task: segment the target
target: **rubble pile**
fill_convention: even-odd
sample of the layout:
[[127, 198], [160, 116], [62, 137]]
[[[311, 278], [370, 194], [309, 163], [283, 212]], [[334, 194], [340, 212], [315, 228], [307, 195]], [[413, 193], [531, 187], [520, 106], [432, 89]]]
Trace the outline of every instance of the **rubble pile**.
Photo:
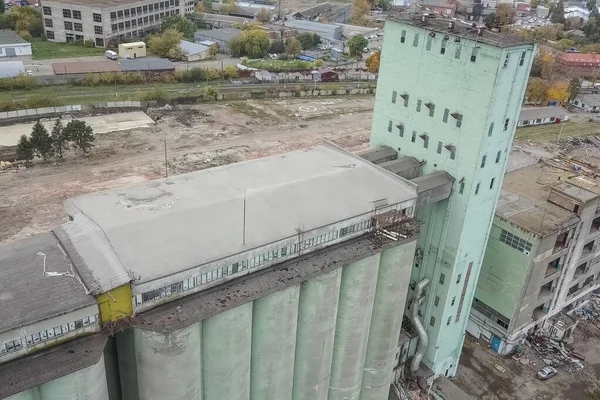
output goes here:
[[600, 295], [595, 294], [588, 303], [574, 311], [575, 313], [581, 320], [588, 320], [596, 321], [600, 316]]
[[537, 331], [527, 337], [526, 346], [533, 350], [529, 352], [528, 356], [529, 360], [533, 359], [537, 359], [545, 364], [556, 368], [560, 368], [569, 373], [575, 373], [585, 369], [581, 361], [581, 356], [573, 351], [572, 347], [560, 340], [556, 340], [548, 336], [541, 331]]

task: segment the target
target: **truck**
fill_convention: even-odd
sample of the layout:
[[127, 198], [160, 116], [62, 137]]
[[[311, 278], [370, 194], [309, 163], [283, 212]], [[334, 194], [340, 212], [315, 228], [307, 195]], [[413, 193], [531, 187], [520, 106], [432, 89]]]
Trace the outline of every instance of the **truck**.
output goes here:
[[111, 50], [106, 50], [105, 52], [105, 56], [110, 59], [113, 60], [117, 60], [118, 58], [118, 57], [117, 53]]

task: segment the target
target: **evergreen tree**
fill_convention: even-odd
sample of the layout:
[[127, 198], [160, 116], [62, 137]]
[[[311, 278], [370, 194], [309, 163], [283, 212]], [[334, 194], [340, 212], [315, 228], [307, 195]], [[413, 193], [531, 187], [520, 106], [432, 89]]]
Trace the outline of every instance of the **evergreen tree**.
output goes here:
[[49, 134], [47, 130], [42, 123], [38, 120], [34, 125], [30, 137], [30, 141], [34, 154], [46, 161], [53, 155], [52, 139]]
[[25, 160], [26, 164], [30, 164], [31, 160], [33, 160], [34, 156], [33, 148], [32, 148], [30, 140], [28, 139], [26, 135], [22, 135], [19, 140], [17, 144], [17, 158], [21, 160]]
[[562, 0], [559, 0], [552, 8], [550, 12], [550, 19], [552, 23], [559, 23], [564, 24], [565, 22], [564, 11], [564, 5]]
[[3, 14], [5, 11], [5, 7], [6, 9], [5, 5], [4, 0], [0, 0], [0, 14]]
[[78, 147], [83, 150], [84, 154], [87, 154], [89, 150], [94, 144], [95, 137], [93, 133], [93, 129], [83, 121], [77, 120], [71, 120], [66, 126], [63, 131], [63, 135], [64, 135]]
[[68, 144], [69, 138], [65, 135], [65, 131], [60, 118], [55, 122], [55, 124], [52, 129], [51, 134], [52, 144], [54, 152], [58, 155], [59, 158], [63, 158], [63, 150], [68, 149]]

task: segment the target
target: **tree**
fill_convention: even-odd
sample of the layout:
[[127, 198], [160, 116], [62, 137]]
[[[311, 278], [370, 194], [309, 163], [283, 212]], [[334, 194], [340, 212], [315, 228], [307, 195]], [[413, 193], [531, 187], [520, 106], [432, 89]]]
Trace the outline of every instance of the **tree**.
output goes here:
[[168, 29], [163, 32], [164, 33], [151, 35], [148, 41], [148, 48], [151, 52], [160, 57], [171, 58], [177, 58], [181, 57], [180, 42], [183, 37], [182, 33], [174, 29]]
[[94, 145], [95, 137], [93, 133], [93, 129], [83, 121], [79, 120], [71, 120], [66, 126], [63, 131], [63, 134], [67, 137], [73, 142], [75, 146], [81, 148], [86, 155], [90, 148]]
[[592, 44], [587, 44], [582, 47], [580, 51], [583, 53], [594, 53], [599, 54], [600, 52], [600, 43], [590, 43]]
[[62, 159], [63, 157], [63, 150], [68, 149], [68, 144], [69, 138], [65, 135], [64, 127], [60, 118], [56, 120], [51, 132], [51, 137], [53, 149], [56, 154], [58, 154], [58, 157]]
[[300, 42], [295, 38], [294, 39], [293, 37], [286, 40], [285, 48], [285, 52], [290, 55], [295, 57], [298, 54], [302, 51], [302, 46]]
[[569, 101], [570, 101], [576, 98], [578, 94], [581, 87], [581, 83], [579, 79], [577, 78], [573, 78], [569, 83]]
[[31, 132], [30, 137], [30, 143], [33, 150], [36, 155], [46, 161], [53, 155], [52, 139], [47, 130], [42, 123], [38, 120], [34, 125]]
[[215, 58], [218, 53], [218, 46], [215, 44], [214, 44], [210, 46], [209, 51], [209, 55], [211, 58]]
[[542, 103], [546, 101], [548, 97], [548, 92], [549, 86], [548, 82], [542, 79], [533, 77], [535, 78], [530, 78], [527, 86], [526, 95], [529, 102], [538, 103], [536, 104]]
[[547, 99], [557, 101], [561, 103], [567, 102], [570, 94], [569, 89], [569, 82], [565, 81], [558, 81], [551, 84], [548, 90]]
[[202, 0], [202, 4], [205, 8], [207, 11], [205, 12], [211, 12], [212, 10], [212, 0]]
[[380, 64], [380, 59], [381, 53], [380, 49], [372, 54], [366, 59], [365, 63], [367, 68], [369, 72], [376, 73], [378, 72]]
[[550, 51], [540, 48], [537, 53], [534, 57], [533, 63], [531, 71], [531, 76], [538, 77], [547, 80], [552, 80], [554, 74], [555, 64], [554, 56]]
[[256, 15], [256, 19], [261, 22], [268, 22], [271, 18], [271, 14], [268, 9], [264, 8], [260, 8]]
[[23, 6], [21, 7], [12, 7], [10, 11], [6, 15], [9, 29], [19, 32], [27, 31], [34, 37], [40, 37], [43, 33], [42, 14], [38, 10], [28, 6]]
[[167, 30], [172, 29], [182, 33], [184, 37], [189, 39], [194, 37], [194, 34], [197, 28], [195, 24], [191, 21], [185, 17], [181, 15], [171, 15], [164, 20], [161, 26], [161, 31], [163, 32]]
[[562, 50], [565, 51], [574, 46], [575, 44], [575, 42], [573, 40], [565, 38], [563, 38], [557, 42], [558, 47]]
[[305, 50], [309, 49], [313, 47], [313, 38], [311, 33], [306, 32], [301, 34], [297, 35], [297, 40], [301, 43], [302, 49]]
[[239, 75], [239, 73], [236, 67], [232, 65], [229, 65], [225, 67], [224, 71], [225, 75], [229, 78], [237, 78]]
[[31, 160], [33, 160], [34, 156], [34, 152], [30, 141], [26, 135], [22, 135], [19, 140], [17, 144], [17, 158], [21, 160], [25, 160], [26, 164], [30, 164]]
[[368, 46], [368, 39], [361, 35], [355, 35], [348, 40], [348, 46], [350, 55], [358, 58], [362, 58], [363, 49]]
[[234, 14], [238, 12], [239, 10], [239, 8], [237, 4], [231, 4], [223, 3], [219, 10], [220, 15], [221, 14]]
[[352, 7], [351, 22], [357, 25], [366, 25], [367, 20], [366, 19], [366, 15], [370, 12], [371, 6], [368, 0], [354, 0]]
[[240, 34], [232, 39], [229, 46], [231, 54], [233, 57], [247, 56], [251, 58], [260, 58], [266, 55], [270, 47], [268, 35], [264, 30], [251, 29], [240, 33]]
[[0, 2], [0, 14], [3, 14], [5, 11], [5, 5], [4, 0], [3, 0], [1, 1]]
[[496, 8], [496, 23], [500, 26], [511, 24], [514, 16], [514, 11], [511, 5], [507, 3], [500, 3]]
[[274, 40], [271, 44], [268, 51], [271, 54], [280, 54], [285, 52], [285, 46], [283, 41], [281, 40]]
[[559, 0], [558, 2], [551, 7], [550, 13], [549, 17], [550, 17], [551, 22], [564, 24], [565, 23], [564, 12], [564, 5], [562, 0]]

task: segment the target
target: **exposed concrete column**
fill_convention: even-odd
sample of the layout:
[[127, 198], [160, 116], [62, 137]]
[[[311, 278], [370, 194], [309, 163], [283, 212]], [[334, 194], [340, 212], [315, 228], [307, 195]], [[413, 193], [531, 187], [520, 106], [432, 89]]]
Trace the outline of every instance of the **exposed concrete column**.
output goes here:
[[371, 318], [376, 287], [380, 256], [380, 252], [374, 255], [358, 261], [343, 268], [337, 319], [328, 400], [346, 400], [359, 398]]
[[291, 399], [292, 393], [297, 322], [300, 287], [297, 285], [255, 300], [253, 306], [252, 354], [251, 371], [251, 400], [274, 400]]
[[201, 321], [182, 329], [172, 332], [163, 333], [135, 328], [134, 332], [137, 365], [139, 400], [152, 400], [156, 399], [169, 400], [202, 400], [201, 343]]
[[404, 309], [416, 245], [416, 240], [406, 244], [388, 249], [381, 253], [378, 279], [374, 303], [361, 389], [360, 400], [378, 400], [387, 398], [391, 382], [392, 384], [394, 363], [401, 328]]
[[293, 396], [293, 400], [327, 400], [328, 394], [337, 314], [342, 272], [342, 267], [327, 274], [316, 277], [301, 284], [296, 345]]
[[202, 322], [202, 348], [203, 400], [248, 400], [250, 396], [250, 382], [252, 319], [252, 301], [209, 318]]
[[41, 400], [71, 400], [75, 399], [90, 400], [108, 400], [108, 391], [105, 370], [105, 365], [103, 355], [98, 362], [98, 363], [52, 381], [43, 384], [39, 386], [39, 391]]
[[116, 346], [118, 357], [118, 364], [122, 396], [122, 400], [139, 400], [137, 369], [134, 334], [133, 329], [128, 329], [115, 335]]

